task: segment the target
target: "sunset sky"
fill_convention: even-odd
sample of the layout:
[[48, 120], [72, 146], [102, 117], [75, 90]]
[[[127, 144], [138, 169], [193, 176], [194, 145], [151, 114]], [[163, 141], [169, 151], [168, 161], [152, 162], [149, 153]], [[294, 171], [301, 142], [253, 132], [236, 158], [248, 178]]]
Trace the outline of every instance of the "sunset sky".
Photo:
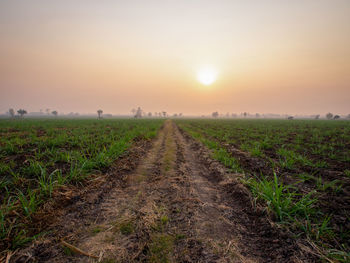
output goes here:
[[[170, 113], [199, 114], [209, 114], [214, 111], [235, 113], [246, 112], [255, 113], [324, 114], [330, 111], [337, 114], [350, 114], [350, 0], [297, 0], [293, 1], [261, 0], [226, 0], [174, 0], [106, 1], [86, 0], [34, 1], [0, 0], [0, 112], [4, 113], [11, 107], [37, 111], [48, 108], [60, 112], [94, 113], [99, 107], [107, 113], [125, 114], [135, 107], [140, 106], [146, 111], [156, 112], [164, 110]], [[198, 81], [198, 71], [208, 67], [215, 71], [216, 80], [210, 85], [204, 85]]]

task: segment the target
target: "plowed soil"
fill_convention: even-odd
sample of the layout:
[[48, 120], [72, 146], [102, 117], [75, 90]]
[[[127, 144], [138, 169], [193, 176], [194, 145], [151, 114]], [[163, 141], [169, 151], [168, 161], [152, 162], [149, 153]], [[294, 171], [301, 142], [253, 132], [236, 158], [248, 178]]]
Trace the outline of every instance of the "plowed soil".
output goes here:
[[314, 262], [313, 258], [302, 249], [298, 241], [272, 224], [262, 210], [255, 207], [249, 192], [239, 181], [240, 174], [231, 174], [220, 164], [211, 158], [208, 150], [179, 129], [172, 121], [167, 121], [150, 147], [145, 146], [132, 149], [128, 156], [119, 161], [117, 168], [113, 169], [95, 188], [76, 195], [70, 204], [57, 211], [57, 218], [48, 229], [48, 233], [30, 246], [12, 256], [11, 262]]

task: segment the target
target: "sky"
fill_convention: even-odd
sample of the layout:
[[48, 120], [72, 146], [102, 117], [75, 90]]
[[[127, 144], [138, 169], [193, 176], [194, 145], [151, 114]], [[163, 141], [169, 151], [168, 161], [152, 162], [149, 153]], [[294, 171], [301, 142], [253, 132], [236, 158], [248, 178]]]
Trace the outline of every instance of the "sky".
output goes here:
[[[344, 0], [240, 0], [158, 0], [99, 1], [93, 0], [66, 0], [54, 1], [0, 0], [0, 112], [5, 112], [10, 108], [23, 108], [29, 111], [37, 111], [48, 108], [60, 112], [94, 113], [98, 109], [103, 109], [105, 113], [120, 114], [129, 114], [131, 109], [139, 106], [147, 112], [166, 111], [170, 113], [199, 114], [209, 114], [214, 111], [236, 113], [323, 114], [330, 112], [337, 114], [350, 114], [350, 0]], [[198, 72], [210, 66], [217, 74], [216, 79], [210, 86], [203, 85], [197, 78]]]

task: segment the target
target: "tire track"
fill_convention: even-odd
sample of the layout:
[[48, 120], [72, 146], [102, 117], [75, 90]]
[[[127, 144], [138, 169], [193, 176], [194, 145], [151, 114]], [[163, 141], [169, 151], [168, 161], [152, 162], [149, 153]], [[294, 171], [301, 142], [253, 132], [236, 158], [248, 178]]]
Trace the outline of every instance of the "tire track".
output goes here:
[[[44, 257], [31, 254], [28, 261], [51, 262], [302, 262], [306, 259], [294, 241], [286, 234], [271, 226], [263, 212], [253, 208], [249, 191], [236, 180], [237, 175], [229, 174], [223, 166], [211, 158], [208, 150], [179, 129], [172, 121], [166, 121], [152, 147], [133, 171], [124, 176], [124, 183], [111, 188], [98, 203], [98, 213], [94, 213], [85, 218], [81, 218], [80, 223], [75, 220], [75, 228], [69, 228], [68, 240], [80, 249], [98, 257], [97, 259], [74, 253], [56, 244], [56, 253]], [[37, 249], [47, 241], [34, 245]], [[69, 223], [68, 218], [63, 218]], [[31, 250], [25, 252], [30, 254]]]

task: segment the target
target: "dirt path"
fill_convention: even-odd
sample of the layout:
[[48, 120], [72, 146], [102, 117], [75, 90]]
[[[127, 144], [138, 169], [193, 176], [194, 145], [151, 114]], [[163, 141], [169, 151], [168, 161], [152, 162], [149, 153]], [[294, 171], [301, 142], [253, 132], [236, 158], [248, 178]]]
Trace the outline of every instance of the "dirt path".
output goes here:
[[[208, 150], [178, 129], [172, 121], [167, 121], [150, 149], [135, 169], [124, 176], [122, 182], [108, 187], [108, 191], [104, 190], [102, 195], [91, 194], [92, 201], [80, 205], [84, 213], [67, 213], [63, 215], [57, 230], [66, 241], [98, 258], [85, 256], [64, 247], [53, 237], [40, 240], [24, 251], [15, 259], [19, 262], [29, 261], [50, 262], [300, 262], [306, 260], [293, 240], [271, 225], [262, 212], [253, 208], [249, 192], [235, 179], [237, 176], [230, 174], [217, 162], [211, 159]], [[75, 204], [74, 209], [78, 209]]]

